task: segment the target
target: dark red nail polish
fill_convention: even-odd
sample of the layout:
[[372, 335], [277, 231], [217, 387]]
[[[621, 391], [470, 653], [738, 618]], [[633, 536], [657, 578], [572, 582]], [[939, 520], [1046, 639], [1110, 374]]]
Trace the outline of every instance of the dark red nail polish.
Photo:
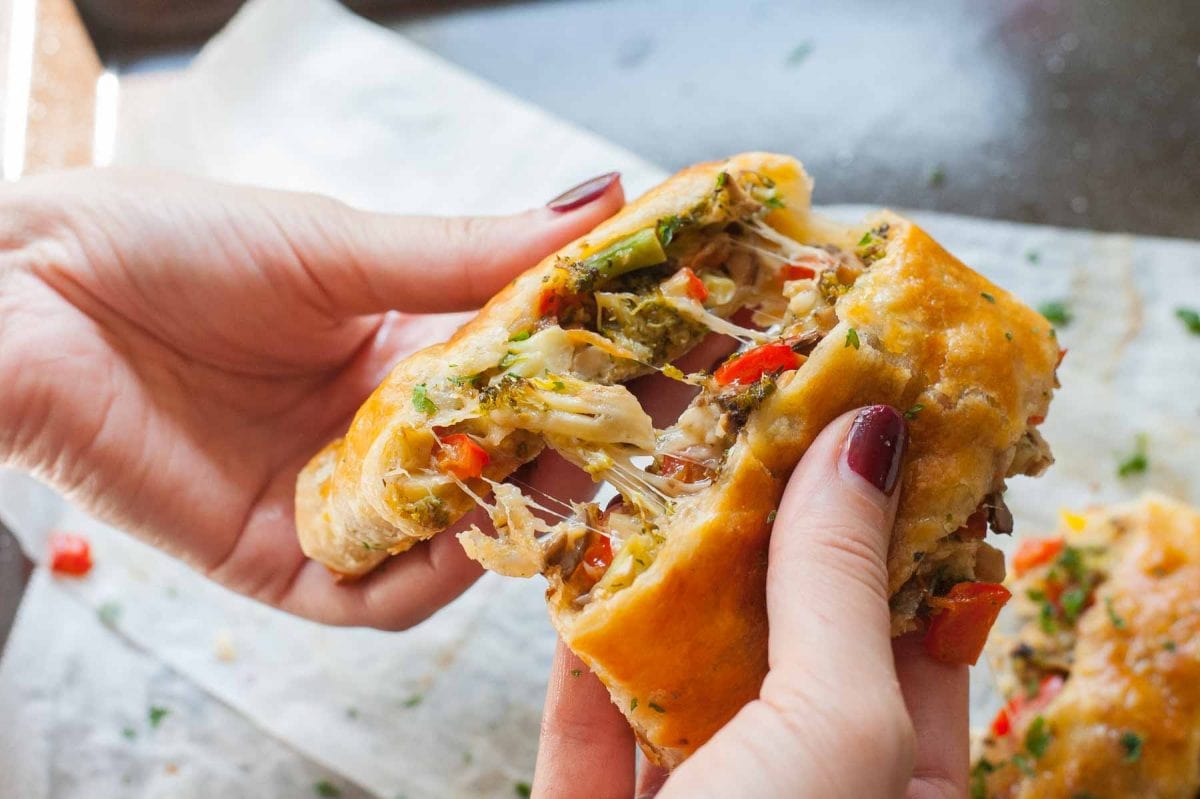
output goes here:
[[586, 181], [564, 192], [547, 203], [547, 207], [555, 212], [562, 213], [576, 209], [597, 199], [601, 196], [616, 182], [620, 179], [620, 172], [609, 172]]
[[862, 409], [854, 421], [848, 435], [846, 451], [847, 464], [857, 474], [875, 486], [883, 493], [889, 495], [893, 492], [897, 483], [902, 459], [907, 440], [907, 426], [903, 417], [896, 409], [886, 405], [876, 405]]

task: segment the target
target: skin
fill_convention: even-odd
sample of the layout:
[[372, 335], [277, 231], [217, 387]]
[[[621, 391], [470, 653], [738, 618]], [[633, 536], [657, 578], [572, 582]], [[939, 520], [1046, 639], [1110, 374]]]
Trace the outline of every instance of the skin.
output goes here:
[[600, 682], [561, 643], [556, 651], [543, 718], [533, 796], [569, 799], [645, 796], [697, 799], [736, 796], [748, 799], [781, 797], [955, 799], [966, 795], [968, 762], [967, 668], [936, 663], [925, 654], [918, 637], [889, 638], [886, 553], [898, 492], [888, 497], [847, 467], [844, 447], [854, 411], [834, 421], [818, 438], [792, 475], [774, 525], [768, 563], [769, 671], [760, 695], [670, 776], [655, 767], [636, 768], [634, 737]]
[[[327, 623], [401, 629], [421, 621], [466, 589], [481, 573], [448, 533], [418, 545], [360, 581], [339, 583], [299, 551], [292, 512], [294, 480], [306, 459], [347, 426], [354, 411], [398, 358], [448, 335], [465, 317], [450, 312], [477, 307], [516, 274], [595, 226], [624, 202], [619, 182], [596, 200], [564, 214], [542, 208], [506, 218], [440, 219], [366, 213], [322, 197], [229, 186], [181, 177], [113, 172], [64, 173], [0, 187], [0, 462], [36, 473], [90, 511], [179, 557], [210, 578], [271, 605]], [[797, 468], [777, 517], [769, 564], [770, 672], [760, 695], [672, 776], [637, 763], [632, 735], [601, 684], [561, 645], [551, 675], [534, 791], [544, 797], [668, 797], [891, 796], [931, 799], [964, 796], [967, 764], [966, 671], [928, 660], [916, 641], [888, 638], [885, 555], [895, 503], [848, 469], [843, 453], [850, 414], [825, 430]], [[549, 454], [528, 467], [523, 479], [558, 497], [584, 498], [593, 490], [589, 479]], [[661, 424], [687, 400], [657, 386], [647, 407]], [[693, 352], [689, 368], [713, 363], [720, 351]]]

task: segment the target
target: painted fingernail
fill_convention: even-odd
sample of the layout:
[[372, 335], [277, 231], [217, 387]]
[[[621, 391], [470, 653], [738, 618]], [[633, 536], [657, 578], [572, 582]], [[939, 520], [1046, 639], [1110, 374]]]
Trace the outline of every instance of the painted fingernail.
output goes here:
[[579, 208], [599, 198], [615, 183], [620, 179], [620, 172], [610, 172], [588, 180], [569, 189], [547, 203], [547, 207], [553, 211], [563, 213]]
[[898, 480], [902, 458], [907, 441], [907, 427], [904, 418], [896, 409], [886, 405], [876, 405], [862, 409], [854, 421], [847, 438], [846, 456], [848, 467], [888, 496], [894, 491]]

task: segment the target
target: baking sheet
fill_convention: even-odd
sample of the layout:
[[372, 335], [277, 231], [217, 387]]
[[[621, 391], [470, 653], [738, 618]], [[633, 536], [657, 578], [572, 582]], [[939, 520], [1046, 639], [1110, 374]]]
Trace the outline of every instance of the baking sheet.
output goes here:
[[[120, 607], [106, 634], [117, 634], [282, 742], [381, 797], [508, 796], [532, 774], [542, 693], [554, 637], [541, 602], [542, 583], [486, 577], [466, 595], [417, 628], [402, 634], [320, 627], [258, 605], [207, 582], [179, 563], [79, 513], [21, 476], [0, 474], [0, 515], [37, 557], [48, 529], [65, 526], [92, 536], [98, 566], [86, 581], [54, 581], [53, 588], [95, 609]], [[253, 0], [203, 52], [182, 79], [161, 86], [153, 113], [123, 116], [115, 153], [117, 164], [171, 168], [228, 180], [324, 192], [366, 208], [427, 213], [502, 213], [538, 204], [581, 179], [612, 169], [622, 169], [631, 196], [662, 178], [660, 169], [495, 89], [327, 1]], [[1148, 486], [1196, 503], [1200, 414], [1200, 337], [1189, 336], [1172, 312], [1180, 305], [1200, 306], [1200, 243], [1088, 233], [919, 213], [914, 217], [964, 260], [1032, 303], [1067, 299], [1077, 318], [1060, 335], [1069, 352], [1060, 374], [1064, 384], [1044, 429], [1060, 461], [1042, 480], [1014, 479], [1008, 496], [1021, 534], [1052, 528], [1059, 509], [1131, 496]], [[45, 618], [56, 605], [21, 614], [17, 633], [36, 649], [41, 636], [59, 643], [44, 650], [67, 658], [87, 651], [88, 638], [60, 639]], [[1115, 468], [1145, 434], [1151, 466], [1147, 474], [1119, 481]], [[13, 684], [10, 651], [0, 672], [0, 687], [16, 708], [36, 701], [36, 689]], [[973, 710], [983, 714], [994, 701], [986, 677], [974, 681]], [[0, 737], [0, 771], [17, 755]], [[221, 751], [216, 741], [197, 740], [198, 756]], [[263, 791], [292, 796], [288, 784], [264, 782]], [[838, 206], [833, 214], [857, 218], [865, 209]], [[50, 786], [30, 797], [64, 795]], [[134, 686], [149, 678], [130, 672]], [[111, 689], [98, 677], [95, 691]]]

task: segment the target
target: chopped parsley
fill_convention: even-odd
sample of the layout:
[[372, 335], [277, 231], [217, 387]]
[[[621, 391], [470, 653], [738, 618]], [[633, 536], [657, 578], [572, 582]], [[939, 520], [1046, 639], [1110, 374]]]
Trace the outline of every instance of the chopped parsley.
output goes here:
[[654, 702], [649, 702], [648, 705], [649, 708], [658, 713], [665, 713], [666, 711], [663, 707]]
[[577, 678], [581, 676], [583, 670], [579, 669], [572, 669], [571, 672], [570, 672], [572, 676]]
[[1175, 310], [1175, 315], [1184, 325], [1189, 332], [1194, 335], [1200, 335], [1200, 313], [1194, 309], [1181, 307]]
[[312, 786], [315, 794], [322, 797], [337, 797], [341, 796], [341, 791], [338, 787], [328, 780], [320, 780]]
[[1031, 264], [1036, 264], [1040, 262], [1040, 252], [1031, 249], [1026, 252], [1025, 257], [1026, 261]]
[[427, 415], [432, 415], [437, 412], [438, 408], [434, 402], [428, 398], [426, 384], [418, 384], [414, 386], [412, 394], [412, 402], [415, 409]]
[[1040, 759], [1044, 754], [1050, 743], [1052, 737], [1043, 716], [1037, 715], [1026, 732], [1024, 740], [1025, 747], [1036, 759]]
[[996, 300], [993, 294], [985, 292], [981, 292], [980, 296], [988, 302], [994, 304], [995, 304]]
[[1074, 318], [1071, 311], [1065, 302], [1061, 301], [1052, 301], [1041, 304], [1038, 309], [1042, 316], [1057, 327], [1065, 327], [1069, 325]]
[[1073, 623], [1085, 607], [1088, 599], [1088, 592], [1083, 588], [1079, 586], [1075, 586], [1063, 592], [1060, 599], [1063, 611], [1067, 621]]
[[915, 419], [918, 414], [926, 407], [922, 404], [916, 403], [903, 413], [905, 419], [911, 420]]
[[784, 201], [774, 194], [772, 194], [762, 201], [765, 206], [772, 209], [777, 209], [786, 207]]
[[946, 183], [946, 173], [944, 167], [939, 164], [930, 172], [928, 179], [928, 185], [932, 188], [940, 188]]
[[796, 46], [787, 57], [786, 62], [787, 66], [797, 66], [805, 61], [812, 53], [814, 46], [811, 41], [805, 41]]
[[970, 781], [969, 785], [970, 793], [970, 799], [987, 799], [987, 788], [986, 781], [987, 775], [995, 771], [998, 767], [985, 758], [981, 758], [972, 768], [970, 772]]
[[531, 796], [532, 791], [532, 787], [530, 783], [525, 781], [519, 781], [514, 784], [514, 793], [520, 797], [527, 798]]
[[121, 732], [123, 737], [129, 740], [134, 740], [136, 737], [136, 731], [131, 727], [124, 727]]
[[1016, 754], [1011, 759], [1012, 764], [1018, 768], [1024, 774], [1031, 776], [1036, 773], [1030, 758], [1024, 754]]
[[168, 708], [160, 706], [151, 706], [148, 711], [148, 720], [152, 728], [157, 728], [170, 712]]
[[1125, 628], [1126, 624], [1125, 620], [1116, 611], [1111, 597], [1105, 597], [1105, 603], [1106, 611], [1113, 627], [1119, 630]]
[[405, 708], [412, 708], [422, 703], [424, 697], [420, 694], [415, 694], [405, 699], [403, 703], [402, 703]]
[[1005, 336], [1008, 341], [1013, 341], [1013, 334], [1009, 331], [1005, 331]]
[[510, 337], [509, 342], [518, 342], [523, 341], [529, 339], [531, 335], [530, 331], [526, 330], [517, 333]]
[[777, 510], [771, 510], [767, 516], [767, 523], [773, 523], [777, 516]]
[[658, 221], [656, 227], [656, 234], [661, 244], [665, 247], [671, 243], [680, 227], [683, 225], [683, 221], [678, 215], [671, 215]]
[[727, 172], [721, 171], [723, 172], [719, 173], [716, 179], [716, 187], [719, 191], [719, 189], [723, 189], [728, 181], [729, 177]]
[[631, 699], [630, 706], [630, 710], [631, 712], [637, 709], [638, 705], [638, 699], [635, 697]]
[[1125, 478], [1143, 474], [1148, 470], [1149, 464], [1147, 453], [1147, 438], [1143, 433], [1135, 437], [1135, 447], [1134, 452], [1120, 461], [1117, 471], [1118, 477]]
[[1173, 652], [1177, 650], [1177, 645], [1175, 641], [1167, 639], [1163, 644], [1163, 649], [1169, 652]]
[[1124, 752], [1123, 760], [1130, 763], [1139, 760], [1141, 756], [1144, 742], [1141, 736], [1132, 731], [1126, 731], [1121, 735], [1120, 742]]
[[857, 332], [855, 328], [849, 328], [847, 332], [844, 347], [852, 347], [856, 350], [860, 348], [860, 341]]

